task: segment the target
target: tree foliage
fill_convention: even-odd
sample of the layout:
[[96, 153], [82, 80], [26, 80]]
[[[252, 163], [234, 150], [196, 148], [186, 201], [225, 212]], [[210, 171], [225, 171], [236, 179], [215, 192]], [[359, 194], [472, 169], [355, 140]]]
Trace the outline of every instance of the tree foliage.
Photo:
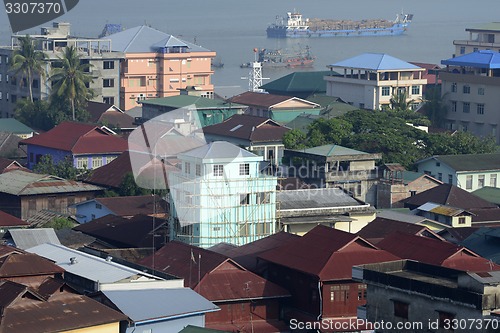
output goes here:
[[83, 63], [79, 54], [74, 46], [70, 46], [65, 48], [63, 56], [59, 57], [59, 63], [54, 64], [51, 75], [50, 80], [53, 84], [51, 95], [51, 98], [59, 99], [60, 98], [68, 102], [71, 107], [72, 115], [72, 119], [76, 121], [76, 109], [94, 96], [94, 92], [89, 88], [87, 88], [88, 84], [93, 81], [91, 75], [88, 73], [91, 66], [89, 63]]
[[82, 176], [82, 171], [74, 167], [72, 159], [69, 157], [55, 164], [51, 155], [44, 155], [40, 160], [35, 166], [33, 170], [34, 172], [42, 174], [48, 174], [60, 177], [66, 179], [71, 180], [75, 180], [81, 176]]
[[41, 51], [35, 50], [34, 41], [28, 34], [24, 37], [19, 37], [20, 47], [13, 52], [13, 56], [11, 58], [10, 69], [14, 71], [15, 75], [22, 74], [26, 76], [26, 83], [29, 89], [29, 100], [33, 103], [32, 81], [35, 74], [39, 75], [43, 78], [45, 73], [44, 66], [46, 62], [47, 58], [46, 54]]
[[74, 227], [76, 224], [75, 222], [67, 218], [61, 218], [63, 217], [59, 218], [55, 218], [53, 219], [49, 222], [44, 225], [45, 228], [52, 228], [56, 230], [66, 229], [70, 229]]
[[338, 144], [354, 149], [371, 153], [382, 153], [381, 163], [399, 163], [407, 168], [411, 168], [414, 162], [425, 157], [438, 154], [457, 154], [490, 153], [497, 151], [497, 147], [493, 138], [478, 138], [469, 133], [459, 132], [452, 135], [450, 133], [430, 134], [407, 124], [429, 125], [429, 120], [420, 114], [409, 110], [395, 110], [377, 111], [355, 110], [347, 113], [341, 117], [332, 119], [318, 119], [309, 126], [307, 136], [297, 130], [289, 131], [284, 138], [285, 147], [291, 149], [299, 149], [327, 144]]
[[433, 126], [437, 127], [442, 128], [444, 124], [447, 111], [447, 107], [445, 104], [443, 99], [444, 95], [442, 97], [440, 87], [432, 87], [427, 89], [425, 100], [424, 99], [426, 115], [430, 121]]

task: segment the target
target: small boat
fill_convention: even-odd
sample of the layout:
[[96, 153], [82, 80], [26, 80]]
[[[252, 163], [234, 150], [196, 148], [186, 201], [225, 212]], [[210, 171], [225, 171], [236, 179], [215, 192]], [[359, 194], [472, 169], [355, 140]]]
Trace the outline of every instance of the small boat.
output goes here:
[[[310, 49], [306, 45], [305, 49], [301, 49], [298, 51], [294, 51], [279, 49], [260, 49], [258, 52], [257, 61], [261, 63], [263, 68], [285, 68], [308, 67], [312, 67], [314, 63], [315, 59], [310, 53]], [[251, 67], [251, 63], [247, 62], [240, 65], [241, 68], [247, 68]]]
[[275, 23], [269, 25], [266, 31], [267, 37], [274, 38], [297, 38], [320, 37], [344, 37], [367, 36], [390, 36], [403, 34], [409, 26], [413, 18], [413, 14], [404, 14], [403, 12], [397, 15], [395, 20], [375, 19], [368, 19], [359, 21], [349, 20], [342, 20], [320, 19], [316, 18], [310, 19], [304, 19], [300, 12], [290, 12], [284, 17], [277, 16]]

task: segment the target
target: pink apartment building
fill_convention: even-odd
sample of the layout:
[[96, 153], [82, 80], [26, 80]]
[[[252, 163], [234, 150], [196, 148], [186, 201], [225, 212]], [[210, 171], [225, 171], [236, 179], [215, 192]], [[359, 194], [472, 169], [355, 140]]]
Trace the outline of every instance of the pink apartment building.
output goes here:
[[213, 98], [213, 88], [211, 81], [211, 60], [216, 56], [215, 52], [185, 41], [147, 26], [143, 25], [104, 37], [108, 40], [111, 39], [111, 47], [113, 51], [119, 51], [125, 53], [125, 59], [120, 66], [120, 109], [127, 110], [139, 105], [140, 100], [152, 98], [166, 97], [179, 95], [181, 89], [191, 86], [195, 87], [198, 94], [203, 97]]

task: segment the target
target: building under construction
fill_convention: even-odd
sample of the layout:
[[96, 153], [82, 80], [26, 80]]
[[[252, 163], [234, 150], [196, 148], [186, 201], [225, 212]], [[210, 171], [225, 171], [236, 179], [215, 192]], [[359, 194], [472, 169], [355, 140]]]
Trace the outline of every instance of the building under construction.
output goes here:
[[206, 248], [222, 242], [238, 245], [243, 245], [275, 233], [276, 223], [276, 195], [277, 177], [260, 174], [259, 166], [263, 158], [227, 142], [217, 141], [204, 146], [179, 154], [178, 158], [182, 167], [180, 172], [170, 173], [169, 180], [171, 199], [171, 239], [175, 239], [194, 245]]

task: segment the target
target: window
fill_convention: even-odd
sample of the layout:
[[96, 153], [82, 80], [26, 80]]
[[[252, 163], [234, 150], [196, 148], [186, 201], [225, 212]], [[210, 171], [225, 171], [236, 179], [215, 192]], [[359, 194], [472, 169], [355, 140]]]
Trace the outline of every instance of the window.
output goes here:
[[484, 95], [485, 90], [483, 90], [485, 89], [481, 87], [479, 88], [478, 89], [478, 95]]
[[30, 163], [34, 162], [34, 157], [33, 153], [30, 153], [29, 156], [29, 162], [32, 162]]
[[103, 97], [103, 103], [110, 104], [114, 105], [115, 104], [114, 101], [114, 97]]
[[468, 85], [464, 85], [463, 88], [463, 93], [466, 94], [470, 94], [470, 86]]
[[359, 107], [360, 109], [364, 109], [365, 107], [365, 103], [359, 103]]
[[358, 300], [361, 300], [366, 299], [367, 287], [367, 285], [365, 284], [360, 284], [362, 285], [358, 285]]
[[114, 87], [114, 79], [103, 79], [103, 87]]
[[246, 194], [240, 194], [240, 204], [243, 205], [249, 205], [250, 203], [250, 194], [248, 193], [244, 193]]
[[448, 175], [448, 184], [453, 184], [453, 175], [449, 174]]
[[32, 86], [34, 88], [39, 88], [39, 80], [37, 79], [33, 79]]
[[213, 168], [213, 173], [215, 177], [222, 177], [223, 175], [224, 169], [223, 165], [214, 165]]
[[459, 218], [458, 224], [465, 224], [466, 222], [466, 221], [465, 217], [459, 217]]
[[265, 204], [270, 203], [270, 193], [268, 192], [260, 192], [256, 194], [257, 196], [257, 204]]
[[239, 175], [249, 175], [250, 173], [249, 163], [245, 163], [243, 164], [239, 164]]
[[456, 101], [452, 101], [451, 104], [451, 111], [453, 112], [457, 112], [457, 103]]
[[103, 64], [103, 68], [106, 69], [114, 69], [114, 61], [104, 61]]
[[451, 92], [457, 92], [457, 83], [452, 83], [451, 86]]
[[441, 181], [442, 181], [442, 173], [438, 173], [438, 180]]
[[472, 175], [467, 175], [466, 178], [466, 188], [467, 190], [471, 190], [472, 189], [473, 177]]
[[406, 319], [408, 319], [409, 305], [408, 303], [400, 302], [402, 301], [393, 300], [394, 308], [394, 316]]
[[201, 166], [200, 164], [196, 164], [195, 168], [195, 172], [196, 176], [201, 176]]
[[497, 174], [491, 174], [490, 177], [490, 185], [491, 187], [495, 187], [496, 189], [497, 185]]
[[420, 86], [412, 86], [412, 95], [419, 95], [420, 93]]
[[454, 314], [442, 311], [438, 311], [439, 319], [439, 328], [443, 329], [446, 328], [450, 328], [450, 324], [454, 323], [451, 321], [456, 318]]
[[95, 206], [96, 209], [102, 209], [102, 204], [98, 203], [96, 203]]
[[190, 174], [190, 164], [189, 162], [185, 162], [184, 165], [184, 171], [186, 174]]
[[482, 115], [484, 114], [484, 109], [485, 105], [483, 104], [477, 104], [477, 114]]
[[438, 161], [436, 161], [435, 165], [437, 166], [435, 167], [440, 167], [440, 162]]
[[382, 87], [382, 96], [390, 96], [390, 87]]
[[[2, 80], [2, 74], [0, 74], [0, 83]], [[0, 58], [1, 58], [1, 57], [0, 56]]]
[[87, 167], [87, 158], [79, 157], [77, 159], [77, 168], [80, 169], [86, 169]]
[[7, 74], [5, 75], [6, 79], [7, 84], [9, 81], [9, 75]]
[[485, 186], [485, 175], [478, 175], [478, 188], [481, 188]]
[[470, 113], [470, 103], [468, 102], [463, 102], [463, 113]]
[[473, 50], [473, 52], [478, 52], [478, 48], [476, 47], [474, 47]]
[[93, 169], [98, 168], [102, 166], [102, 157], [93, 157], [92, 160], [92, 167]]
[[16, 103], [17, 99], [17, 95], [13, 95], [15, 94], [11, 95], [11, 101], [12, 103]]
[[106, 164], [108, 164], [115, 159], [116, 159], [116, 156], [107, 156], [106, 159]]
[[460, 48], [460, 54], [465, 54], [465, 48], [466, 47], [462, 46]]
[[0, 100], [2, 100], [2, 92], [0, 92]]

